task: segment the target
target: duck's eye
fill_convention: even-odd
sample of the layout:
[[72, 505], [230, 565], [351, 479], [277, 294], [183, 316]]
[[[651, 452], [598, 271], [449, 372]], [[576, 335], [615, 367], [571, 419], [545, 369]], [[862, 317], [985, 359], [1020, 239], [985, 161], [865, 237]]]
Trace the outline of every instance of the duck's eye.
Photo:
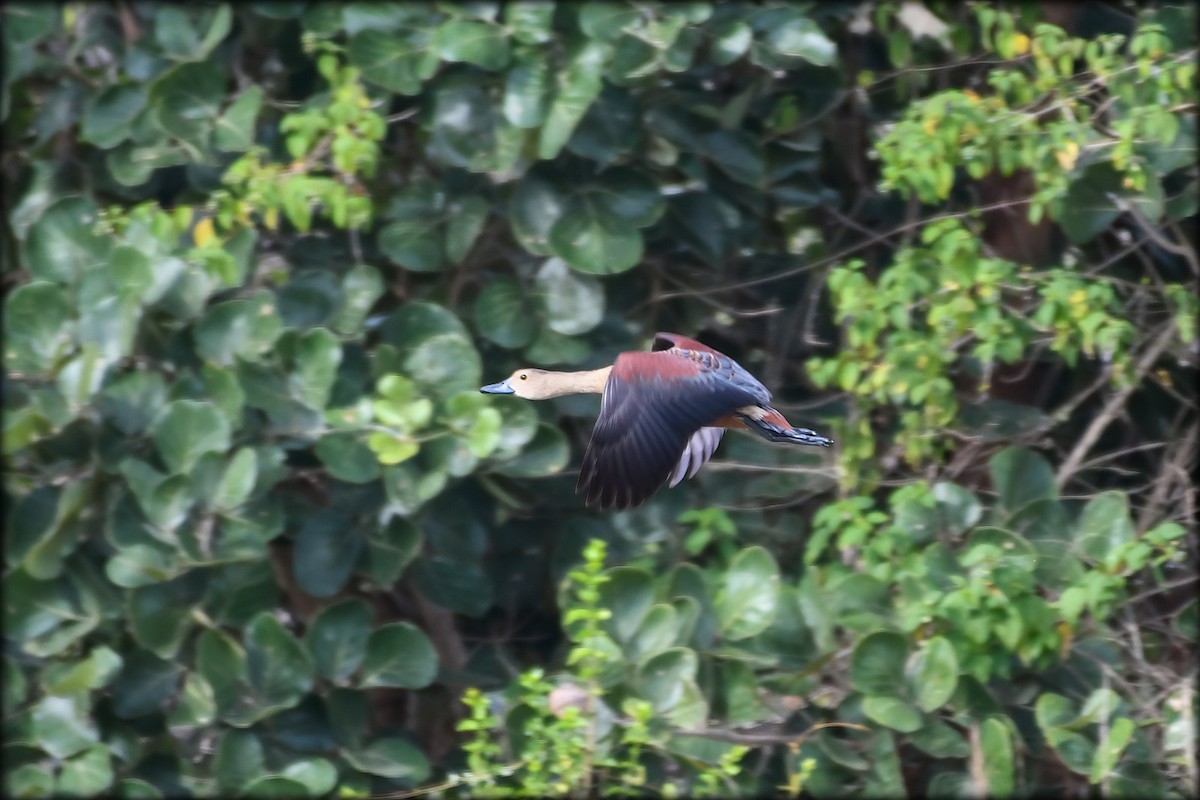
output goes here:
[[527, 374], [521, 374], [520, 376], [520, 380], [527, 380]]

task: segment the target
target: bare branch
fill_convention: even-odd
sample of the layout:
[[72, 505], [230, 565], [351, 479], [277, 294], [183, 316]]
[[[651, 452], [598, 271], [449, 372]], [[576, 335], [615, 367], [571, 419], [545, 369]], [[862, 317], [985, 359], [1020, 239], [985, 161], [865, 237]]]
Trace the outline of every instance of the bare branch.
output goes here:
[[1077, 471], [1083, 460], [1107, 427], [1123, 410], [1127, 400], [1175, 337], [1175, 327], [1173, 321], [1161, 327], [1155, 339], [1139, 359], [1130, 382], [1115, 393], [1097, 417], [1093, 420], [1058, 471], [1056, 478], [1056, 483], [1060, 490]]

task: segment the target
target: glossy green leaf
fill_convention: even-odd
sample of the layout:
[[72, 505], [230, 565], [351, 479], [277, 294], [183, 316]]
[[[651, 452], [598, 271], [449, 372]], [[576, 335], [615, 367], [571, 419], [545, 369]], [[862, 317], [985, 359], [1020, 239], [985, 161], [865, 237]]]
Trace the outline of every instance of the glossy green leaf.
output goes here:
[[637, 670], [637, 684], [640, 696], [652, 703], [656, 711], [660, 713], [668, 711], [676, 706], [684, 699], [686, 684], [694, 679], [697, 667], [696, 653], [687, 648], [672, 648], [662, 652], [643, 663]]
[[193, 672], [187, 675], [182, 690], [178, 696], [178, 700], [168, 717], [168, 724], [172, 726], [194, 727], [210, 725], [216, 718], [216, 703], [213, 690], [205, 678], [197, 673]]
[[294, 355], [295, 367], [289, 382], [295, 396], [311, 408], [324, 409], [328, 401], [343, 355], [341, 344], [331, 332], [323, 328], [315, 328], [302, 335], [297, 342]]
[[424, 781], [429, 777], [431, 769], [426, 758], [420, 749], [406, 740], [394, 736], [377, 739], [361, 749], [346, 749], [341, 752], [348, 762], [357, 769], [370, 774], [405, 781], [415, 785]]
[[637, 631], [630, 640], [627, 652], [631, 661], [637, 664], [675, 644], [680, 621], [673, 606], [659, 603], [652, 606], [645, 615]]
[[991, 717], [983, 721], [980, 728], [979, 747], [983, 757], [983, 775], [987, 785], [979, 788], [989, 797], [1007, 797], [1013, 794], [1015, 783], [1015, 768], [1012, 738], [1008, 726], [997, 717]]
[[123, 663], [121, 656], [106, 646], [101, 646], [90, 652], [86, 658], [73, 664], [52, 666], [65, 666], [65, 670], [49, 670], [43, 674], [45, 681], [46, 694], [62, 696], [81, 691], [98, 689], [109, 684], [121, 670]]
[[1092, 497], [1084, 507], [1075, 526], [1075, 539], [1083, 553], [1094, 562], [1103, 562], [1113, 549], [1132, 541], [1135, 535], [1135, 528], [1130, 516], [1128, 497], [1123, 491], [1107, 491]]
[[481, 383], [481, 363], [479, 355], [469, 340], [455, 334], [444, 334], [426, 338], [414, 346], [404, 362], [405, 370], [414, 380], [427, 386], [438, 395], [448, 396], [460, 391], [477, 390]]
[[112, 784], [114, 776], [111, 753], [105, 744], [96, 744], [79, 754], [65, 760], [61, 767], [55, 783], [55, 790], [59, 795], [88, 797], [102, 795]]
[[362, 667], [361, 682], [363, 686], [387, 686], [411, 689], [420, 689], [432, 683], [437, 673], [438, 661], [437, 654], [427, 636], [418, 628], [408, 623], [398, 622], [382, 626], [371, 633], [368, 640], [366, 656]]
[[602, 85], [600, 76], [601, 66], [609, 49], [606, 45], [593, 40], [576, 47], [570, 55], [567, 67], [559, 75], [554, 99], [551, 104], [545, 123], [541, 126], [538, 144], [538, 157], [545, 159], [555, 158], [570, 138], [576, 127], [600, 92]]
[[962, 733], [942, 720], [936, 719], [926, 719], [924, 727], [910, 734], [909, 741], [922, 751], [936, 758], [966, 758], [970, 753], [970, 746]]
[[513, 38], [524, 44], [540, 44], [549, 41], [552, 36], [552, 23], [555, 5], [551, 0], [513, 0], [504, 4], [504, 22], [512, 31]]
[[255, 691], [257, 701], [266, 709], [286, 708], [295, 705], [312, 686], [314, 670], [313, 662], [306, 649], [271, 613], [258, 614], [251, 620], [245, 631], [246, 672], [248, 684]]
[[1096, 750], [1089, 777], [1090, 782], [1094, 785], [1102, 782], [1114, 771], [1122, 755], [1132, 738], [1136, 727], [1134, 721], [1128, 717], [1118, 717], [1106, 731], [1107, 735], [1102, 737]]
[[232, 793], [238, 792], [244, 786], [265, 773], [264, 755], [261, 741], [256, 734], [248, 730], [226, 729], [221, 732], [216, 742], [213, 771], [218, 786], [222, 791]]
[[507, 71], [502, 109], [505, 118], [509, 123], [519, 128], [533, 128], [542, 124], [547, 116], [550, 97], [549, 88], [551, 84], [550, 63], [546, 54], [533, 50], [520, 52], [516, 57], [516, 63]]
[[169, 59], [176, 61], [200, 61], [205, 59], [216, 45], [228, 34], [232, 23], [232, 13], [228, 4], [222, 4], [210, 7], [189, 7], [177, 6], [165, 7], [156, 17], [154, 29], [156, 39]]
[[30, 229], [25, 244], [25, 256], [33, 279], [66, 284], [89, 270], [103, 268], [108, 259], [113, 240], [95, 227], [100, 221], [100, 212], [95, 203], [88, 199], [77, 196], [66, 196], [49, 205]]
[[607, 582], [599, 588], [603, 607], [611, 611], [612, 616], [604, 625], [618, 642], [626, 643], [631, 641], [642, 624], [653, 602], [653, 584], [651, 575], [644, 570], [631, 567], [617, 567], [606, 572]]
[[192, 572], [173, 580], [134, 588], [128, 595], [128, 615], [132, 632], [139, 644], [162, 658], [173, 659], [194, 624], [193, 607], [201, 600], [205, 587], [205, 576], [198, 572]]
[[919, 710], [910, 704], [894, 697], [876, 696], [869, 696], [863, 699], [862, 708], [867, 717], [880, 724], [897, 731], [905, 733], [911, 733], [921, 728], [923, 721]]
[[264, 354], [276, 341], [283, 329], [282, 321], [276, 308], [274, 297], [268, 292], [260, 292], [250, 298], [228, 301], [212, 306], [196, 324], [195, 335], [197, 350], [203, 357], [220, 365], [231, 365], [236, 356], [253, 360]]
[[545, 312], [547, 326], [556, 333], [567, 335], [576, 335], [585, 333], [595, 327], [603, 317], [605, 306], [605, 297], [603, 287], [597, 279], [573, 272], [561, 258], [551, 258], [543, 262], [536, 275], [535, 289]]
[[935, 636], [924, 642], [909, 671], [910, 683], [914, 690], [917, 705], [922, 711], [931, 712], [941, 707], [952, 697], [957, 686], [959, 668], [957, 658], [953, 647], [945, 637]]
[[293, 762], [287, 765], [282, 772], [282, 776], [302, 785], [309, 796], [317, 797], [327, 795], [338, 783], [338, 772], [334, 765], [324, 758], [313, 758]]
[[766, 42], [781, 55], [796, 56], [818, 66], [830, 66], [835, 62], [837, 51], [834, 42], [827, 37], [814, 20], [805, 17], [797, 16], [767, 32]]
[[170, 471], [174, 474], [186, 473], [201, 455], [210, 452], [224, 453], [230, 447], [231, 433], [228, 421], [212, 404], [190, 400], [177, 400], [168, 404], [153, 424], [151, 432], [159, 454]]
[[381, 251], [392, 261], [407, 269], [420, 272], [436, 271], [443, 266], [444, 260], [442, 238], [441, 232], [424, 221], [414, 220], [396, 220], [385, 227], [379, 232], [378, 245]]
[[760, 546], [741, 550], [733, 559], [724, 576], [724, 585], [717, 591], [714, 605], [719, 631], [723, 638], [733, 641], [749, 638], [765, 630], [771, 623], [777, 613], [780, 593], [780, 578], [778, 566], [773, 556]]
[[549, 230], [548, 241], [554, 252], [573, 268], [592, 274], [609, 274], [623, 272], [633, 267], [641, 260], [643, 253], [643, 241], [641, 235], [603, 205], [593, 200], [578, 199], [568, 205], [563, 215]]
[[342, 334], [358, 333], [365, 319], [376, 302], [384, 293], [385, 285], [379, 270], [367, 264], [357, 264], [346, 273], [342, 282], [342, 305], [331, 322], [332, 328]]
[[433, 34], [432, 45], [442, 59], [449, 61], [460, 61], [474, 64], [490, 71], [502, 69], [507, 63], [509, 58], [508, 43], [502, 27], [484, 22], [458, 19], [451, 19], [442, 23]]
[[98, 741], [99, 736], [94, 721], [90, 716], [90, 706], [87, 693], [77, 693], [72, 695], [43, 697], [31, 710], [29, 720], [29, 732], [40, 747], [53, 757], [61, 759], [80, 753]]

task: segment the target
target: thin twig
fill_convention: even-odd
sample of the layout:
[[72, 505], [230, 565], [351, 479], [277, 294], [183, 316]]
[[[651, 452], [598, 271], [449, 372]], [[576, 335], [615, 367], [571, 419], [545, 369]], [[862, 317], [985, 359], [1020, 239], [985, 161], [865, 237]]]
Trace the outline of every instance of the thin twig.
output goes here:
[[1123, 410], [1127, 400], [1175, 337], [1175, 327], [1173, 321], [1160, 328], [1158, 335], [1139, 360], [1131, 380], [1124, 386], [1114, 393], [1106, 405], [1085, 431], [1059, 470], [1056, 476], [1056, 483], [1060, 491], [1068, 481], [1077, 472], [1082, 461], [1108, 426]]

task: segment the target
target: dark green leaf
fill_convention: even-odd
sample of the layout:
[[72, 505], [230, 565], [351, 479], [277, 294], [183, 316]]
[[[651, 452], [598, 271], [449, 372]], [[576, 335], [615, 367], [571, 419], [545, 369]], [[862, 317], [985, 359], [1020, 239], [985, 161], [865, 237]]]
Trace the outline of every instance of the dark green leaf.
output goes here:
[[279, 621], [273, 614], [264, 613], [255, 617], [247, 627], [245, 634], [247, 677], [250, 687], [254, 689], [261, 703], [270, 708], [286, 708], [295, 705], [312, 686], [314, 667], [307, 650]]
[[385, 525], [376, 527], [368, 532], [367, 549], [363, 559], [365, 570], [375, 584], [382, 587], [390, 586], [399, 580], [405, 569], [419, 553], [422, 541], [422, 534], [411, 522], [399, 517], [394, 517]]
[[438, 57], [432, 50], [426, 32], [415, 32], [403, 37], [392, 35], [381, 30], [365, 29], [353, 35], [347, 47], [347, 53], [350, 63], [361, 70], [364, 78], [388, 90], [402, 94], [415, 94], [420, 91], [423, 82], [434, 74], [438, 64]]
[[473, 307], [475, 323], [483, 337], [503, 347], [514, 349], [522, 347], [529, 343], [536, 329], [536, 321], [530, 304], [520, 284], [512, 278], [502, 277], [488, 281], [477, 297]]
[[437, 654], [427, 636], [418, 628], [408, 623], [399, 622], [382, 626], [371, 633], [367, 643], [366, 657], [362, 667], [361, 685], [366, 686], [387, 686], [411, 689], [420, 689], [432, 683], [437, 673], [438, 661]]
[[207, 148], [212, 131], [220, 117], [220, 104], [224, 97], [226, 76], [221, 66], [211, 61], [179, 65], [150, 84], [149, 103], [156, 113], [157, 124], [165, 133], [203, 151]]
[[297, 581], [306, 593], [315, 597], [330, 597], [343, 588], [359, 558], [365, 538], [342, 510], [326, 509], [307, 516], [296, 535], [296, 545], [292, 551], [293, 568]]
[[495, 463], [493, 467], [494, 471], [512, 477], [539, 477], [560, 472], [567, 464], [569, 457], [569, 448], [565, 435], [557, 427], [544, 423], [539, 423], [533, 438], [517, 456]]
[[138, 649], [126, 658], [121, 672], [112, 686], [113, 707], [117, 716], [124, 719], [131, 719], [144, 716], [160, 710], [169, 698], [176, 692], [184, 672], [180, 666], [158, 658], [147, 651]]
[[367, 483], [377, 479], [380, 474], [380, 462], [358, 434], [346, 432], [334, 432], [322, 436], [313, 448], [316, 455], [335, 478], [351, 483]]
[[989, 460], [989, 469], [994, 485], [999, 493], [1002, 506], [1012, 512], [1018, 511], [1024, 506], [1037, 500], [1057, 497], [1053, 470], [1042, 456], [1026, 448], [1014, 446], [1000, 451]]
[[855, 689], [868, 695], [897, 696], [903, 688], [904, 665], [908, 656], [909, 648], [907, 639], [900, 634], [886, 631], [876, 631], [861, 639], [855, 647], [851, 657], [850, 680]]
[[312, 655], [319, 674], [336, 683], [343, 683], [357, 670], [366, 655], [368, 638], [371, 634], [373, 614], [368, 604], [359, 598], [349, 598], [322, 609], [310, 623], [304, 638], [305, 643]]
[[145, 108], [147, 99], [144, 87], [138, 84], [120, 84], [109, 88], [98, 94], [92, 95], [85, 106], [80, 133], [80, 138], [102, 148], [111, 149], [131, 135], [133, 119]]

